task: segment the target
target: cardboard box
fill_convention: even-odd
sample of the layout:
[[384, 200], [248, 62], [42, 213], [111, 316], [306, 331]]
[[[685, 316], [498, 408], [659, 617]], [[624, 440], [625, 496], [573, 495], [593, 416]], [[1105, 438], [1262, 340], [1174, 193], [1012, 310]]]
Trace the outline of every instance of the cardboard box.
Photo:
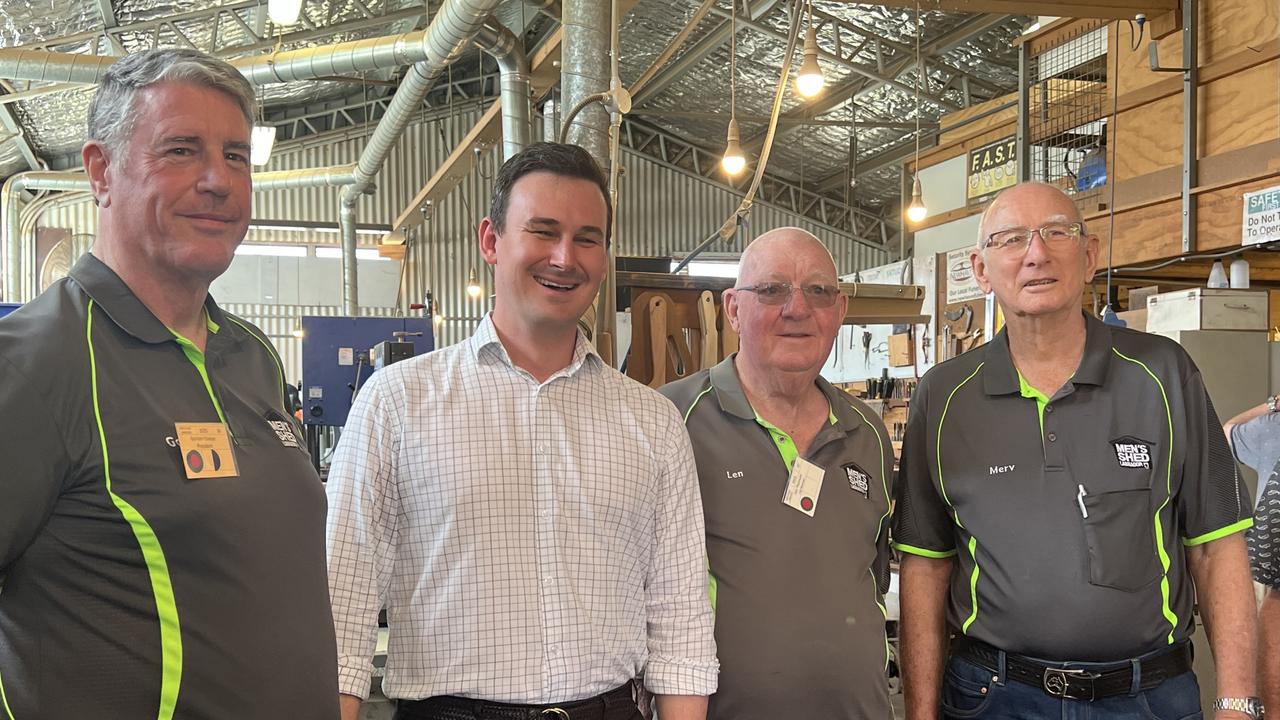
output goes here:
[[907, 333], [890, 335], [888, 342], [888, 364], [892, 367], [910, 366], [913, 364], [914, 346], [911, 335]]
[[1142, 309], [1130, 310], [1117, 313], [1117, 317], [1125, 321], [1128, 328], [1144, 332], [1146, 331], [1148, 310], [1144, 308]]

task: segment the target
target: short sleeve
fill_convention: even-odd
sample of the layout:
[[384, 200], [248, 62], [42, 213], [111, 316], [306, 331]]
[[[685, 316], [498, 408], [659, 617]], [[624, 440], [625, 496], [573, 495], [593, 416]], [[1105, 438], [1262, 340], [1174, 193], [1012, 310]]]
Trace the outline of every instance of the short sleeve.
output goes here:
[[1186, 450], [1184, 456], [1181, 481], [1177, 496], [1177, 506], [1184, 545], [1190, 546], [1202, 544], [1249, 528], [1252, 524], [1252, 501], [1239, 473], [1217, 416], [1199, 373], [1194, 371], [1183, 384], [1184, 417]]
[[893, 528], [893, 547], [901, 552], [932, 558], [945, 558], [957, 554], [954, 527], [930, 470], [928, 447], [929, 412], [926, 386], [922, 381], [912, 399], [899, 462]]

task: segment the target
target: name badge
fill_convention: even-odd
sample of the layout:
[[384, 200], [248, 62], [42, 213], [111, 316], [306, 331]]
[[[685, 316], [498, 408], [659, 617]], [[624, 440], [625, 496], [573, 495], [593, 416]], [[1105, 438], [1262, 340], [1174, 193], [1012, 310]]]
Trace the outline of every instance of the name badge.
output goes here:
[[193, 480], [214, 478], [237, 477], [238, 471], [229, 433], [225, 424], [218, 422], [207, 422], [203, 423], [175, 423], [176, 437], [182, 456], [186, 477]]
[[802, 458], [797, 458], [793, 465], [784, 494], [783, 503], [811, 517], [814, 516], [825, 472], [822, 468]]

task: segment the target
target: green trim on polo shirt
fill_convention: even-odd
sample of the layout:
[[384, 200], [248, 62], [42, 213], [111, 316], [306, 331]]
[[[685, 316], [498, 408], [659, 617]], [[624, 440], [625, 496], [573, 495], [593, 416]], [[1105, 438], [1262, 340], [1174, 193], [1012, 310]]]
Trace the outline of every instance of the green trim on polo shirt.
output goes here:
[[1167, 637], [1167, 644], [1173, 644], [1175, 640], [1174, 635], [1179, 623], [1178, 617], [1172, 610], [1170, 603], [1170, 587], [1168, 577], [1171, 564], [1170, 557], [1165, 544], [1164, 532], [1160, 520], [1160, 513], [1168, 506], [1172, 493], [1172, 459], [1174, 454], [1172, 444], [1174, 440], [1172, 416], [1169, 401], [1162, 382], [1145, 363], [1125, 355], [1113, 347], [1112, 352], [1121, 359], [1140, 366], [1156, 384], [1164, 404], [1169, 442], [1171, 446], [1166, 453], [1166, 497], [1154, 514], [1154, 532], [1158, 555], [1162, 569], [1160, 586], [1162, 599], [1162, 614], [1171, 627]]
[[945, 559], [953, 557], [958, 554], [958, 550], [954, 549], [946, 551], [936, 551], [896, 542], [891, 544], [894, 549], [910, 554], [933, 559]]
[[[179, 615], [166, 557], [156, 533], [142, 514], [132, 505], [113, 490], [107, 436], [103, 422], [99, 399], [97, 366], [93, 342], [92, 329], [95, 301], [91, 299], [87, 305], [85, 332], [90, 370], [90, 385], [94, 418], [101, 449], [105, 488], [111, 501], [134, 534], [147, 569], [156, 606], [161, 652], [161, 682], [157, 720], [171, 720], [175, 712], [183, 671], [183, 645]], [[208, 380], [201, 368], [207, 386]]]
[[1025, 398], [1034, 399], [1036, 403], [1041, 436], [1043, 440], [1044, 432], [1044, 414], [1045, 408], [1049, 402], [1049, 398], [1044, 393], [1030, 385], [1020, 371], [1018, 371], [1019, 389], [1020, 395]]
[[1247, 530], [1253, 526], [1254, 522], [1253, 518], [1246, 518], [1237, 522], [1214, 531], [1192, 538], [1185, 538], [1181, 541], [1184, 546], [1189, 547], [1200, 545], [1240, 532]]
[[[948, 395], [938, 422], [935, 451], [937, 462], [938, 481], [944, 502], [951, 508], [954, 521], [961, 528], [967, 530], [959, 519], [957, 511], [947, 495], [943, 478], [941, 442], [944, 424], [952, 401], [957, 392], [981, 371], [985, 363], [978, 364], [966, 378], [956, 385]], [[971, 532], [967, 548], [973, 562], [973, 567], [970, 578], [971, 612], [969, 616], [963, 623], [961, 629], [967, 635], [968, 628], [975, 622], [978, 615], [978, 606], [976, 588], [980, 572], [976, 554], [977, 544], [976, 537]]]

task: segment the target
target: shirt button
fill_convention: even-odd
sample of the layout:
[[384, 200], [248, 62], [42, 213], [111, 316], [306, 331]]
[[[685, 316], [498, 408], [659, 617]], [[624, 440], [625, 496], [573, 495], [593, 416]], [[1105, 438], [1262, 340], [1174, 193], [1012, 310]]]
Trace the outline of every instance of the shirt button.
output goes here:
[[1047, 436], [1048, 441], [1051, 442], [1055, 442], [1056, 440], [1056, 434], [1051, 432]]
[[544, 576], [542, 580], [544, 584], [549, 585], [553, 583], [554, 582], [554, 578], [550, 576]]
[[1052, 413], [1054, 409], [1054, 406], [1050, 405], [1046, 405], [1044, 409], [1045, 413]]
[[788, 439], [784, 436], [778, 436], [777, 435], [776, 440], [778, 444], [786, 444], [787, 440]]
[[538, 453], [543, 454], [547, 453], [547, 444], [538, 444], [536, 449]]
[[551, 513], [549, 509], [545, 509], [540, 511], [540, 516], [544, 518], [549, 518]]

